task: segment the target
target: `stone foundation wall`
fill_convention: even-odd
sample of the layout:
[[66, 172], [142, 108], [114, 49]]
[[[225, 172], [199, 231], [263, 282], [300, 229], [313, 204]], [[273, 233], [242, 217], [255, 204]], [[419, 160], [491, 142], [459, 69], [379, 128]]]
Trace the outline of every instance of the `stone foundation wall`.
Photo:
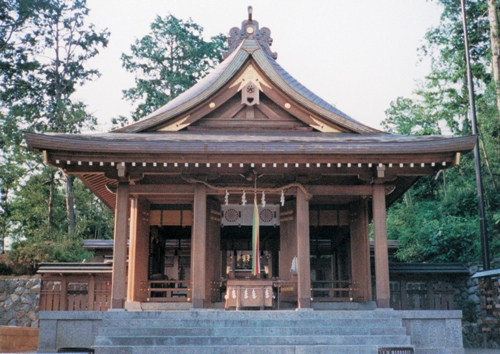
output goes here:
[[0, 326], [38, 327], [38, 316], [40, 297], [40, 276], [0, 276]]
[[[481, 307], [481, 298], [480, 289], [478, 288], [479, 280], [470, 278], [476, 273], [483, 270], [481, 265], [471, 263], [467, 265], [471, 276], [465, 280], [460, 284], [455, 286], [455, 308], [462, 310], [463, 314], [462, 324], [464, 348], [479, 348], [500, 349], [500, 332], [484, 332], [479, 324], [480, 320], [492, 318], [486, 316], [485, 312]], [[490, 269], [495, 269], [500, 268], [500, 259], [494, 259], [491, 263]]]

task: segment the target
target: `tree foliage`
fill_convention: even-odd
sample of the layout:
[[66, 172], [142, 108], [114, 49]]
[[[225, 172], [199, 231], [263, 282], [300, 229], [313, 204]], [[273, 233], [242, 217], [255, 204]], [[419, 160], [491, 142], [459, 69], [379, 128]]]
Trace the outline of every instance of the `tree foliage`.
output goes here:
[[99, 221], [103, 224], [96, 226], [88, 221], [92, 214], [103, 209], [89, 192], [82, 192], [83, 186], [78, 182], [73, 186], [73, 177], [67, 176], [45, 164], [39, 155], [27, 149], [23, 140], [22, 131], [78, 133], [83, 129], [92, 129], [96, 122], [94, 117], [88, 113], [84, 103], [74, 98], [76, 88], [99, 76], [98, 71], [88, 67], [88, 61], [99, 53], [108, 43], [109, 32], [95, 29], [87, 20], [89, 11], [84, 0], [5, 0], [0, 2], [0, 120], [0, 186], [6, 197], [1, 203], [0, 231], [2, 240], [8, 236], [34, 249], [53, 243], [60, 245], [71, 242], [77, 245], [82, 238], [98, 234], [109, 237], [110, 212], [102, 212]]
[[[431, 261], [435, 262], [480, 260], [480, 243], [474, 163], [472, 153], [462, 157], [460, 166], [451, 170], [441, 171], [435, 176], [421, 179], [407, 192], [402, 201], [394, 205], [388, 212], [388, 237], [400, 240], [402, 247], [396, 255], [401, 260], [414, 262]], [[444, 8], [439, 26], [430, 29], [425, 36], [426, 43], [420, 48], [421, 54], [431, 58], [431, 71], [411, 98], [397, 98], [386, 112], [386, 118], [383, 125], [386, 130], [393, 133], [419, 135], [442, 134], [466, 135], [472, 133], [468, 117], [468, 96], [460, 0], [438, 0]], [[483, 176], [491, 247], [493, 255], [500, 256], [500, 203], [498, 186], [500, 174], [500, 127], [496, 102], [496, 87], [492, 79], [490, 67], [491, 62], [489, 22], [487, 16], [487, 1], [467, 1], [468, 27], [480, 139]]]
[[132, 116], [134, 121], [140, 119], [168, 102], [192, 86], [199, 80], [207, 75], [208, 71], [221, 61], [221, 52], [226, 49], [225, 43], [226, 37], [221, 34], [213, 37], [208, 41], [203, 40], [203, 28], [190, 20], [186, 21], [178, 19], [171, 14], [163, 18], [158, 16], [150, 26], [151, 32], [131, 45], [131, 54], [122, 54], [122, 65], [127, 71], [135, 74], [135, 87], [123, 91], [125, 99], [138, 103], [137, 107]]

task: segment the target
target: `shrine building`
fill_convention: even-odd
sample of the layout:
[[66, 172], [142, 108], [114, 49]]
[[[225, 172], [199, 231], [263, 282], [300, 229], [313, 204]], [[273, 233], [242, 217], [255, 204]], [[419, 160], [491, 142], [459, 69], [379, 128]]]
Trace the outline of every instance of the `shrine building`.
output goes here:
[[[306, 309], [338, 303], [373, 303], [378, 308], [388, 308], [390, 303], [386, 211], [420, 176], [430, 176], [459, 164], [461, 155], [473, 149], [477, 137], [405, 136], [389, 134], [362, 124], [314, 94], [291, 76], [277, 61], [277, 54], [271, 50], [272, 39], [268, 28], [262, 28], [250, 15], [241, 25], [230, 30], [228, 52], [223, 54], [224, 60], [211, 73], [175, 99], [137, 122], [111, 132], [93, 134], [25, 133], [28, 146], [42, 154], [45, 163], [76, 176], [115, 213], [111, 309], [139, 309], [146, 304], [158, 303], [158, 309], [260, 308], [265, 309], [289, 308]], [[369, 222], [373, 222], [375, 280], [372, 287], [369, 239]], [[258, 249], [252, 239], [254, 233], [257, 221]], [[251, 272], [257, 256], [260, 263], [256, 272]]]

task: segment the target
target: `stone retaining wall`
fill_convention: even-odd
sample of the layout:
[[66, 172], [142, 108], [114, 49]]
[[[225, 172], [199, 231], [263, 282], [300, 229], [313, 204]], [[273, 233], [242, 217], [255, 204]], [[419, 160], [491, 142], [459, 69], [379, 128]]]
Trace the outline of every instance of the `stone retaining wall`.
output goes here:
[[[479, 280], [470, 278], [476, 273], [483, 270], [481, 265], [471, 263], [467, 265], [471, 276], [461, 284], [455, 288], [455, 308], [463, 310], [463, 317], [462, 321], [464, 348], [479, 348], [500, 349], [500, 332], [484, 332], [478, 323], [482, 320], [491, 318], [485, 318], [485, 313], [481, 306], [481, 300], [480, 289], [478, 289]], [[491, 263], [491, 269], [495, 269], [500, 268], [500, 259], [494, 259]]]
[[0, 276], [0, 326], [38, 327], [38, 316], [40, 297], [40, 276]]

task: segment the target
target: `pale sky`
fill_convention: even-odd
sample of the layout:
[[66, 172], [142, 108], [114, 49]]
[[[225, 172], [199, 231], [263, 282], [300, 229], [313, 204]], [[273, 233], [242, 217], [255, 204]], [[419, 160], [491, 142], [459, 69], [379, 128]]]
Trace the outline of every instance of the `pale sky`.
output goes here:
[[101, 131], [109, 130], [111, 118], [120, 115], [130, 116], [133, 107], [131, 102], [122, 99], [122, 90], [134, 87], [134, 75], [122, 69], [120, 57], [123, 52], [130, 53], [130, 46], [136, 38], [141, 38], [151, 31], [149, 27], [157, 15], [164, 16], [171, 14], [183, 20], [191, 19], [204, 28], [204, 35], [208, 38], [219, 33], [227, 34], [230, 28], [240, 25], [247, 17], [247, 6], [253, 6], [253, 19], [259, 22], [260, 27], [268, 27], [274, 40], [272, 50], [278, 53], [278, 63], [307, 88], [351, 117], [371, 127], [378, 128], [391, 102], [400, 96], [409, 97], [418, 84], [430, 70], [428, 61], [420, 62], [417, 50], [424, 42], [425, 31], [439, 23], [441, 8], [433, 2], [425, 0], [270, 0], [140, 0], [86, 0], [91, 10], [89, 20], [99, 29], [107, 28], [111, 33], [109, 45], [88, 64], [102, 73], [101, 78], [79, 89], [77, 97], [85, 102], [92, 113], [98, 117]]

